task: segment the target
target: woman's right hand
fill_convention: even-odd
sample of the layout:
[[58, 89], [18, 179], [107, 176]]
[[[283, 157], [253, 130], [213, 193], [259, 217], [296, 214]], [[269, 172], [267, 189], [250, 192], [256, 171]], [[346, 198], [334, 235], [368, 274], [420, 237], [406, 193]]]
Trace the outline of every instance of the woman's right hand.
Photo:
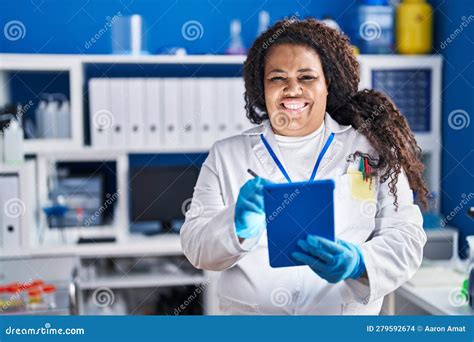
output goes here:
[[263, 186], [273, 182], [260, 177], [256, 177], [247, 181], [240, 189], [236, 204], [234, 220], [237, 235], [239, 238], [246, 239], [260, 235], [266, 227], [263, 194]]

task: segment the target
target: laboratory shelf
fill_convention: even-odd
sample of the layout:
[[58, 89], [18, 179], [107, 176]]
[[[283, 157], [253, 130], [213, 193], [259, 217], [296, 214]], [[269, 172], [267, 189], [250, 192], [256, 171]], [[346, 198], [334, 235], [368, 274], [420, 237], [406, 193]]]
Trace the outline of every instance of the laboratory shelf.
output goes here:
[[21, 257], [42, 257], [64, 255], [72, 255], [82, 257], [120, 257], [140, 255], [143, 256], [159, 256], [182, 255], [182, 250], [179, 235], [175, 234], [161, 235], [153, 237], [137, 236], [129, 236], [126, 241], [119, 241], [115, 242], [82, 244], [50, 246], [46, 245], [35, 248], [18, 250], [5, 252], [0, 253], [0, 259], [16, 258]]
[[99, 277], [90, 281], [78, 281], [78, 288], [81, 290], [91, 290], [102, 287], [105, 287], [113, 289], [138, 288], [160, 287], [196, 285], [201, 284], [206, 282], [206, 278], [202, 275], [188, 276], [190, 275], [172, 275], [164, 274], [140, 275], [133, 274], [124, 276], [122, 275], [107, 276]]

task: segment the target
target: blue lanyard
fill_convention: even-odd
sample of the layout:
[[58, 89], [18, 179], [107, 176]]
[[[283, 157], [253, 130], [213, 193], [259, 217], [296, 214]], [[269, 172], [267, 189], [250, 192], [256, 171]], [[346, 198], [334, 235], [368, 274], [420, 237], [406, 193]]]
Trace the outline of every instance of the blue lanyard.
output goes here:
[[[267, 150], [278, 167], [289, 183], [292, 183], [291, 179], [280, 161], [271, 147], [266, 139], [263, 135], [263, 133], [260, 134], [261, 139]], [[309, 181], [313, 181], [322, 159], [327, 151], [332, 142], [334, 138], [334, 133], [331, 133], [322, 149], [322, 150], [317, 159], [310, 178]]]

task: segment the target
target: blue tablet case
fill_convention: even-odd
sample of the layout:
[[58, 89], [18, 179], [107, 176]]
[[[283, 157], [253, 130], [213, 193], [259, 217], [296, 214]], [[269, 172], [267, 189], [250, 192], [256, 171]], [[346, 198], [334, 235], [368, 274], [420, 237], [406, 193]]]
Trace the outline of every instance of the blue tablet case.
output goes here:
[[303, 264], [290, 258], [293, 251], [302, 251], [297, 244], [298, 239], [306, 239], [308, 234], [317, 235], [334, 241], [334, 194], [335, 184], [333, 180], [322, 180], [318, 181], [302, 182], [264, 185], [264, 201], [266, 217], [269, 257], [271, 267], [279, 267], [298, 266]]

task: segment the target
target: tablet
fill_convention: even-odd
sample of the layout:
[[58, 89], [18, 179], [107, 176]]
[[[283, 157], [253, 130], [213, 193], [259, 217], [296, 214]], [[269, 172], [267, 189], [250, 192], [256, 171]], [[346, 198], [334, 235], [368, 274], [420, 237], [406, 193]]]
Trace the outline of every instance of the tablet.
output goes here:
[[308, 234], [317, 235], [334, 241], [334, 194], [335, 184], [333, 180], [321, 180], [317, 181], [264, 185], [264, 202], [266, 217], [268, 246], [270, 267], [279, 267], [298, 266], [303, 264], [290, 258], [293, 251], [302, 251], [297, 244], [298, 239], [306, 239]]

